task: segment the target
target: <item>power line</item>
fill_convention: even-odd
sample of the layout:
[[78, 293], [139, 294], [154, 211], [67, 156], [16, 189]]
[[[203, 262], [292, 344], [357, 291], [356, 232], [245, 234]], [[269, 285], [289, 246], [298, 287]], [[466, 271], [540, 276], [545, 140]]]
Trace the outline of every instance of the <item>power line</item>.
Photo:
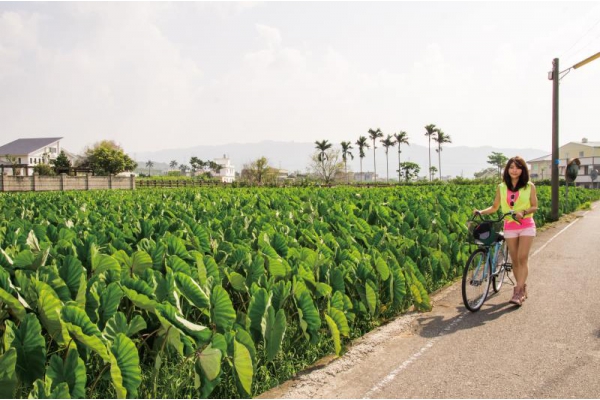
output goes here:
[[[581, 35], [577, 41], [565, 52], [558, 58], [563, 58], [589, 33], [599, 24], [600, 24], [600, 19], [598, 19], [592, 26], [592, 27], [587, 30], [585, 34]], [[598, 36], [583, 47], [578, 50], [572, 57], [573, 57], [584, 49], [600, 36]]]

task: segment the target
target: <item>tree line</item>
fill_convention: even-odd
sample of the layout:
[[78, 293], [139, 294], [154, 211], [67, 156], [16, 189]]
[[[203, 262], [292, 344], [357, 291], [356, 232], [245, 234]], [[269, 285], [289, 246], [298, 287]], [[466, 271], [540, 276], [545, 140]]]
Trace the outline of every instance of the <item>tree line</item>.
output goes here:
[[[359, 152], [360, 164], [360, 174], [364, 182], [365, 178], [363, 171], [363, 160], [366, 156], [365, 150], [371, 147], [368, 139], [372, 140], [373, 154], [374, 180], [377, 176], [376, 157], [377, 139], [385, 149], [386, 161], [386, 182], [389, 182], [389, 149], [397, 145], [398, 149], [398, 181], [402, 181], [402, 177], [406, 182], [417, 177], [420, 171], [420, 166], [412, 162], [401, 162], [401, 145], [410, 145], [407, 132], [401, 130], [397, 133], [384, 135], [380, 128], [374, 129], [368, 129], [368, 138], [361, 135], [355, 143]], [[429, 124], [424, 127], [425, 131], [424, 134], [428, 137], [429, 147], [429, 172], [428, 177], [431, 182], [438, 171], [440, 181], [442, 176], [441, 159], [442, 146], [447, 143], [451, 143], [451, 137], [434, 124]], [[333, 144], [326, 140], [315, 141], [316, 148], [318, 152], [316, 159], [320, 165], [318, 169], [319, 175], [328, 183], [333, 177], [331, 173], [335, 169], [330, 165], [326, 165], [327, 161], [336, 158], [336, 152], [331, 151]], [[343, 167], [348, 183], [349, 181], [347, 166], [348, 158], [354, 159], [354, 154], [350, 151], [354, 148], [349, 140], [340, 142]], [[437, 143], [438, 163], [438, 168], [431, 165], [431, 140]]]

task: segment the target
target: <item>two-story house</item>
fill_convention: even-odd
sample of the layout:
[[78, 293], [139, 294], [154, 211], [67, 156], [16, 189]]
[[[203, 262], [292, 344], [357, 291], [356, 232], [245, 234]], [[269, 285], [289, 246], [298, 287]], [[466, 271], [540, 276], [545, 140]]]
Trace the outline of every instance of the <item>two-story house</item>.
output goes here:
[[34, 167], [39, 164], [45, 163], [47, 164], [56, 159], [61, 150], [60, 141], [63, 137], [55, 137], [51, 138], [30, 138], [18, 139], [0, 147], [0, 168], [3, 173], [22, 175], [30, 175]]
[[[600, 171], [600, 141], [590, 142], [587, 138], [583, 138], [581, 142], [571, 142], [559, 147], [559, 177], [565, 178], [565, 169], [568, 161], [574, 158], [578, 158], [580, 162], [580, 167], [578, 176], [575, 182], [576, 185], [590, 188], [598, 184], [598, 180], [594, 181], [592, 178], [592, 170]], [[552, 156], [548, 155], [527, 162], [530, 166], [530, 171], [532, 179], [550, 179], [551, 175]]]

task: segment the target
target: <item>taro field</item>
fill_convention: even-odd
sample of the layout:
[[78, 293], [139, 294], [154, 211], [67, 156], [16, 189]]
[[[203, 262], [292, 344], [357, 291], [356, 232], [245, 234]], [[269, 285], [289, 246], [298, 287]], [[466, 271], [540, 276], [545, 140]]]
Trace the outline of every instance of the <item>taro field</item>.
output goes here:
[[[408, 309], [430, 310], [429, 293], [457, 279], [471, 248], [467, 243], [465, 223], [473, 208], [485, 208], [493, 201], [495, 187], [442, 185], [377, 188], [200, 188], [83, 192], [0, 194], [0, 398], [215, 398], [251, 397], [281, 383], [327, 354], [342, 354], [348, 342]], [[574, 209], [600, 197], [599, 191], [571, 189], [569, 205]], [[539, 191], [540, 211], [535, 215], [538, 225], [544, 224], [550, 209], [550, 189], [542, 186]]]

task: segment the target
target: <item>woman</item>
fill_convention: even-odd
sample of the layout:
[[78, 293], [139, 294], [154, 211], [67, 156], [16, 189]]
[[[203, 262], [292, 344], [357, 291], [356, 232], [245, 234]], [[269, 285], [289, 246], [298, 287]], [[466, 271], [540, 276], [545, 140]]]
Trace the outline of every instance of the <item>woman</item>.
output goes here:
[[494, 202], [492, 206], [483, 210], [474, 210], [474, 213], [479, 213], [485, 215], [495, 213], [500, 206], [504, 214], [514, 210], [516, 222], [510, 215], [506, 217], [504, 223], [504, 236], [508, 245], [509, 253], [512, 260], [513, 270], [516, 281], [516, 286], [510, 302], [520, 307], [527, 296], [527, 287], [526, 282], [528, 274], [528, 259], [533, 240], [536, 235], [536, 227], [533, 218], [533, 214], [538, 208], [537, 196], [534, 184], [529, 181], [529, 172], [524, 159], [518, 156], [508, 160], [503, 173], [503, 182], [498, 185]]

